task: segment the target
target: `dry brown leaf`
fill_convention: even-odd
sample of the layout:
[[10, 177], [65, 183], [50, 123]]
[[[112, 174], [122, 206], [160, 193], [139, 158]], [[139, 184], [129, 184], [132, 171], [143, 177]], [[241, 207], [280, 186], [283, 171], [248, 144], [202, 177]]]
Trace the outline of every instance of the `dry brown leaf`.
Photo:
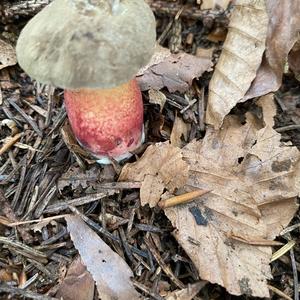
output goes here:
[[188, 286], [188, 288], [177, 291], [170, 292], [165, 298], [167, 300], [192, 300], [206, 284], [208, 282], [202, 281], [198, 282], [197, 282]]
[[165, 95], [161, 92], [157, 90], [151, 89], [148, 91], [149, 97], [149, 103], [156, 104], [157, 104], [161, 107], [160, 108], [161, 113], [163, 109], [167, 99]]
[[206, 71], [212, 67], [211, 59], [202, 57], [198, 57], [185, 53], [171, 54], [167, 48], [157, 47], [157, 50], [147, 68], [143, 68], [137, 76], [137, 80], [140, 86], [141, 90], [145, 90], [152, 89], [159, 90], [166, 86], [170, 92], [176, 92], [174, 91], [185, 92], [190, 86], [193, 79], [201, 76]]
[[148, 204], [152, 207], [156, 206], [165, 188], [172, 194], [175, 190], [175, 189], [184, 186], [188, 177], [188, 171], [189, 169], [187, 163], [182, 160], [182, 154], [180, 149], [173, 146], [167, 142], [163, 143], [159, 143], [149, 146], [141, 158], [136, 163], [126, 164], [123, 168], [118, 181], [130, 181], [143, 182], [140, 191], [140, 196], [142, 205]]
[[195, 56], [200, 58], [204, 58], [212, 60], [213, 53], [215, 49], [213, 48], [203, 48], [199, 47], [196, 49], [196, 53]]
[[290, 69], [294, 72], [296, 78], [300, 81], [300, 38], [295, 44], [291, 51], [290, 52], [288, 57], [288, 61]]
[[56, 295], [57, 299], [72, 300], [94, 300], [94, 281], [92, 276], [87, 270], [80, 257], [78, 255], [69, 267], [67, 274], [60, 285]]
[[297, 40], [300, 29], [300, 0], [287, 1], [275, 0], [266, 0], [267, 11], [269, 16], [269, 23], [266, 44], [266, 51], [261, 65], [258, 70], [257, 75], [245, 97], [244, 100], [250, 99], [254, 97], [258, 97], [274, 91], [278, 90], [281, 84], [285, 62], [286, 64], [288, 54]]
[[265, 47], [265, 42], [267, 34], [268, 21], [268, 17], [264, 0], [238, 0], [231, 17], [228, 34], [224, 44], [222, 52], [209, 85], [209, 97], [206, 117], [206, 121], [211, 124], [216, 128], [220, 128], [224, 118], [237, 103], [244, 97], [252, 82], [260, 65]]
[[88, 226], [82, 220], [79, 216], [74, 216], [70, 215], [65, 217], [67, 222], [67, 226], [72, 240], [81, 257], [82, 261], [86, 265], [87, 269], [91, 274], [96, 283], [99, 295], [102, 300], [109, 300], [113, 299], [126, 300], [133, 300], [142, 299], [134, 287], [130, 279], [133, 275], [132, 271], [123, 259], [116, 253]]
[[[201, 197], [201, 199], [188, 204], [166, 209], [165, 213], [176, 229], [175, 236], [192, 260], [197, 268], [202, 279], [222, 285], [232, 294], [237, 295], [244, 294], [260, 297], [269, 297], [267, 279], [272, 278], [269, 264], [272, 253], [271, 247], [259, 245], [270, 243], [290, 221], [297, 210], [296, 197], [298, 193], [296, 185], [299, 167], [300, 154], [296, 147], [292, 147], [290, 143], [283, 144], [280, 140], [281, 136], [268, 125], [268, 120], [265, 127], [252, 114], [247, 114], [247, 122], [243, 126], [237, 117], [231, 116], [226, 117], [222, 129], [218, 130], [209, 129], [202, 141], [189, 143], [183, 150], [183, 158], [190, 165], [189, 179], [186, 187], [186, 191], [199, 188], [213, 191]], [[269, 96], [261, 100], [263, 106], [270, 101]], [[250, 245], [257, 242], [258, 245]]]
[[173, 146], [181, 148], [183, 145], [182, 137], [186, 140], [187, 140], [189, 129], [190, 131], [190, 124], [187, 123], [182, 120], [182, 118], [176, 115], [174, 123], [170, 137], [170, 141]]
[[16, 55], [14, 47], [0, 39], [0, 70], [6, 67], [14, 65], [17, 63]]

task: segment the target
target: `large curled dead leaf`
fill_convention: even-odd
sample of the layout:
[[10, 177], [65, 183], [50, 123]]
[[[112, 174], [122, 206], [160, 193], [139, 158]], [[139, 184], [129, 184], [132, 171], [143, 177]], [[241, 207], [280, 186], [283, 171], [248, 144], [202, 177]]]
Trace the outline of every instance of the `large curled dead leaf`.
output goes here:
[[91, 229], [82, 220], [79, 216], [72, 216], [70, 215], [65, 217], [67, 222], [68, 229], [72, 240], [81, 257], [82, 261], [86, 265], [87, 269], [91, 274], [96, 283], [98, 292], [101, 299], [106, 300], [116, 299], [121, 300], [133, 300], [142, 299], [134, 287], [130, 279], [133, 275], [131, 270], [123, 259], [116, 253]]
[[[289, 143], [281, 143], [279, 134], [273, 130], [270, 123], [270, 115], [265, 121], [265, 127], [252, 115], [248, 113], [246, 124], [242, 125], [237, 117], [230, 116], [226, 117], [221, 131], [210, 129], [202, 141], [189, 143], [183, 150], [183, 157], [190, 166], [189, 179], [186, 187], [186, 191], [199, 188], [213, 191], [190, 204], [165, 209], [165, 213], [176, 229], [175, 236], [192, 260], [199, 272], [201, 278], [222, 285], [232, 294], [237, 295], [244, 294], [260, 297], [269, 297], [267, 282], [271, 277], [269, 264], [272, 252], [271, 247], [272, 241], [290, 221], [297, 210], [296, 198], [298, 194], [297, 185], [299, 181], [299, 151]], [[270, 101], [270, 97], [266, 97], [262, 102], [263, 106]]]
[[212, 63], [210, 58], [202, 57], [198, 57], [185, 53], [171, 54], [171, 52], [167, 49], [157, 46], [156, 50], [149, 64], [138, 73], [137, 78], [141, 90], [147, 90], [151, 89], [158, 90], [162, 89], [163, 87], [167, 87], [170, 92], [176, 92], [174, 91], [184, 92], [189, 88], [192, 83], [192, 80], [201, 76], [206, 71], [212, 67]]
[[267, 34], [268, 22], [268, 17], [264, 0], [236, 0], [236, 6], [231, 17], [228, 34], [224, 44], [222, 53], [217, 64], [209, 86], [209, 97], [206, 117], [206, 121], [211, 124], [216, 128], [220, 128], [224, 118], [230, 111], [245, 95], [256, 75], [257, 70], [261, 64], [263, 53], [265, 49], [265, 42]]
[[244, 98], [243, 101], [252, 98], [261, 96], [274, 91], [278, 90], [281, 85], [285, 62], [286, 63], [288, 54], [297, 40], [300, 29], [300, 0], [287, 1], [275, 0], [266, 0], [266, 3], [269, 20], [268, 31], [266, 43], [266, 51], [261, 64], [258, 70], [256, 77]]
[[16, 64], [17, 62], [15, 51], [15, 49], [9, 44], [0, 39], [0, 70], [6, 67], [11, 66]]
[[140, 193], [141, 201], [142, 205], [149, 204], [151, 208], [157, 204], [160, 199], [160, 197], [163, 193], [165, 188], [172, 194], [175, 190], [175, 189], [184, 186], [188, 177], [188, 164], [182, 160], [182, 154], [180, 149], [173, 146], [167, 142], [149, 146], [139, 161], [135, 163], [125, 165], [119, 177], [119, 181], [138, 181], [142, 182]]

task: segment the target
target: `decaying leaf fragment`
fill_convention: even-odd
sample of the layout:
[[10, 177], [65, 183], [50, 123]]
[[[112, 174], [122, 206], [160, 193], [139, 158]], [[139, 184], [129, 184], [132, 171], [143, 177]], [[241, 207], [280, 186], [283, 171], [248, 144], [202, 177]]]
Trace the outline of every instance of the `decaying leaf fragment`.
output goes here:
[[183, 136], [184, 140], [187, 140], [189, 129], [190, 131], [190, 124], [187, 123], [183, 121], [183, 119], [177, 115], [176, 114], [174, 123], [170, 137], [170, 141], [173, 146], [178, 147], [182, 147], [183, 143], [182, 138]]
[[6, 67], [11, 66], [16, 64], [17, 62], [15, 51], [15, 49], [9, 44], [0, 39], [0, 70]]
[[133, 300], [142, 299], [134, 287], [130, 279], [133, 275], [131, 270], [123, 259], [116, 253], [91, 229], [82, 220], [79, 216], [72, 216], [70, 215], [65, 217], [67, 222], [68, 229], [72, 240], [81, 257], [82, 261], [86, 265], [87, 269], [91, 274], [96, 283], [98, 292], [101, 299], [106, 300], [116, 299], [123, 300]]
[[188, 288], [180, 290], [177, 290], [170, 293], [164, 298], [167, 300], [192, 300], [206, 284], [208, 282], [202, 281], [200, 281], [188, 286]]
[[[269, 115], [263, 123], [248, 112], [246, 124], [242, 125], [237, 117], [231, 116], [226, 117], [222, 129], [218, 130], [210, 129], [202, 141], [192, 142], [183, 148], [183, 157], [190, 167], [189, 178], [185, 189], [189, 191], [196, 188], [207, 189], [212, 191], [191, 203], [171, 208], [165, 209], [165, 213], [176, 229], [175, 234], [178, 241], [193, 261], [202, 279], [222, 285], [232, 294], [237, 295], [244, 294], [260, 297], [269, 297], [267, 279], [272, 278], [269, 264], [272, 252], [268, 245], [272, 245], [272, 241], [290, 221], [297, 210], [296, 198], [298, 194], [297, 185], [299, 178], [300, 154], [296, 147], [292, 147], [290, 143], [281, 143], [280, 134], [271, 128], [272, 122]], [[260, 101], [264, 111], [269, 110], [266, 105], [271, 101], [270, 97], [266, 97]]]
[[264, 0], [236, 0], [236, 6], [231, 17], [228, 34], [224, 44], [222, 53], [217, 64], [209, 86], [209, 97], [206, 117], [206, 121], [211, 124], [216, 128], [220, 128], [224, 118], [237, 103], [244, 97], [252, 82], [261, 63], [265, 47], [268, 25], [268, 16]]
[[149, 146], [141, 158], [136, 163], [126, 164], [123, 168], [118, 181], [138, 181], [142, 182], [140, 193], [142, 206], [148, 204], [152, 207], [156, 206], [165, 188], [172, 194], [175, 190], [175, 189], [184, 186], [188, 177], [188, 171], [189, 169], [187, 163], [182, 160], [182, 154], [180, 149], [171, 145], [167, 142]]
[[91, 275], [87, 270], [85, 265], [82, 262], [80, 255], [74, 260], [69, 267], [67, 274], [60, 285], [57, 293], [56, 294], [57, 299], [71, 300], [94, 300], [94, 281]]
[[58, 189], [61, 190], [67, 186], [71, 186], [73, 190], [79, 187], [80, 186], [83, 188], [92, 187], [96, 185], [95, 183], [99, 177], [101, 171], [97, 168], [93, 168], [84, 171], [78, 167], [74, 166], [72, 166], [59, 178], [58, 183]]
[[154, 54], [150, 63], [146, 67], [139, 71], [137, 78], [141, 90], [146, 90], [150, 89], [159, 90], [166, 86], [170, 92], [176, 92], [174, 91], [185, 92], [190, 87], [193, 79], [201, 76], [206, 71], [212, 67], [211, 59], [206, 57], [198, 57], [185, 53], [172, 54], [169, 50], [158, 46]]

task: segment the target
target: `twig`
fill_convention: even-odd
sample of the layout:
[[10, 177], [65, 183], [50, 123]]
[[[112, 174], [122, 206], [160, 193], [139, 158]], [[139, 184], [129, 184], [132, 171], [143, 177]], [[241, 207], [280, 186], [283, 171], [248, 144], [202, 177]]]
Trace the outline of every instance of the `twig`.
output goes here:
[[44, 211], [44, 213], [56, 213], [62, 210], [63, 210], [67, 209], [70, 205], [73, 206], [78, 206], [90, 203], [96, 201], [100, 200], [106, 197], [114, 194], [118, 192], [114, 190], [111, 190], [105, 193], [98, 193], [74, 199], [64, 201], [66, 202], [61, 202], [48, 206]]
[[19, 253], [25, 257], [35, 259], [41, 262], [47, 263], [47, 255], [26, 245], [20, 242], [11, 240], [7, 238], [0, 236], [0, 243], [11, 246], [13, 248]]
[[17, 134], [11, 138], [4, 144], [0, 150], [0, 156], [4, 154], [7, 151], [21, 138], [22, 134], [23, 133], [19, 133]]
[[[1, 188], [0, 191], [0, 211], [7, 217], [10, 222], [18, 222], [18, 220], [12, 208], [5, 197], [4, 193]], [[25, 229], [21, 227], [17, 227], [17, 229], [20, 234], [22, 238], [26, 243], [31, 244], [33, 241], [33, 237]], [[6, 226], [10, 226], [10, 224], [6, 224]]]
[[0, 5], [0, 19], [2, 22], [6, 22], [23, 17], [30, 17], [34, 15], [38, 12], [48, 4], [51, 2], [48, 0], [22, 0], [15, 3], [11, 3], [13, 2], [9, 0], [7, 1], [2, 1], [5, 2]]
[[[26, 18], [30, 17], [36, 14], [43, 8], [53, 0], [21, 0], [16, 3], [12, 3], [8, 0], [0, 5], [0, 20], [3, 22], [8, 22], [12, 21], [21, 17]], [[196, 20], [206, 20], [207, 18], [211, 24], [211, 20], [215, 20], [219, 25], [227, 26], [229, 21], [227, 15], [221, 10], [216, 11], [210, 10], [201, 10], [199, 6], [191, 5], [185, 7], [184, 11], [182, 12], [181, 16]], [[175, 16], [181, 8], [183, 6], [179, 3], [169, 2], [162, 0], [145, 0], [150, 6], [153, 11], [158, 14], [165, 14]]]
[[142, 184], [141, 182], [108, 182], [110, 183], [105, 183], [97, 184], [97, 188], [110, 189], [140, 189]]
[[210, 192], [209, 190], [203, 190], [199, 189], [199, 190], [194, 191], [170, 198], [165, 200], [161, 200], [158, 204], [159, 207], [163, 209], [181, 204], [185, 204], [185, 203], [193, 201], [196, 198], [206, 194]]
[[9, 294], [10, 296], [14, 295], [18, 295], [23, 297], [32, 299], [37, 300], [59, 300], [56, 298], [50, 297], [45, 295], [41, 295], [30, 291], [19, 288], [13, 287], [8, 285], [4, 283], [0, 283], [0, 292], [4, 292]]
[[287, 131], [294, 130], [298, 130], [300, 129], [300, 125], [296, 125], [297, 124], [293, 125], [289, 125], [281, 127], [275, 128], [276, 131], [280, 133]]
[[272, 262], [276, 260], [283, 255], [292, 249], [295, 245], [296, 244], [295, 241], [291, 240], [290, 241], [274, 253], [273, 254], [271, 259], [271, 263]]
[[147, 238], [144, 238], [144, 241], [151, 253], [154, 257], [167, 276], [174, 282], [176, 286], [182, 289], [186, 288], [185, 287], [185, 285], [177, 278], [176, 277], [170, 268], [163, 260], [160, 255], [158, 251], [151, 240]]
[[200, 89], [196, 83], [195, 82], [194, 87], [198, 96], [198, 120], [200, 131], [205, 131], [205, 93], [204, 86], [200, 91]]
[[[217, 11], [209, 10], [200, 10], [199, 6], [191, 5], [187, 5], [184, 10], [181, 14], [182, 17], [186, 17], [190, 19], [205, 19], [210, 18], [214, 20], [215, 19], [223, 24], [227, 27], [229, 21], [227, 17], [222, 10]], [[181, 8], [182, 4], [174, 2], [169, 2], [162, 0], [145, 0], [150, 6], [153, 11], [158, 14], [165, 14], [175, 16]]]
[[294, 251], [292, 247], [290, 250], [290, 255], [292, 266], [293, 273], [294, 289], [294, 300], [299, 300], [299, 287], [298, 276], [296, 263], [294, 253]]
[[94, 229], [108, 238], [121, 244], [121, 240], [117, 237], [108, 231], [103, 229], [100, 225], [90, 219], [83, 214], [78, 211], [75, 207], [69, 206], [67, 207], [74, 213], [81, 217], [83, 221], [89, 225]]
[[65, 217], [69, 215], [68, 214], [64, 214], [64, 215], [55, 216], [46, 218], [35, 219], [33, 220], [23, 221], [11, 223], [7, 224], [7, 226], [11, 227], [27, 224], [37, 223], [42, 222], [47, 222], [53, 220], [60, 219]]
[[281, 291], [275, 287], [270, 285], [268, 285], [268, 288], [275, 293], [281, 297], [287, 300], [293, 300], [293, 299]]
[[162, 300], [165, 298], [163, 298], [159, 295], [155, 293], [149, 288], [143, 284], [135, 280], [132, 280], [134, 286], [150, 296], [154, 299], [157, 300]]
[[43, 133], [42, 132], [38, 127], [35, 121], [22, 110], [16, 103], [16, 102], [8, 98], [5, 100], [22, 116], [25, 120], [33, 129], [37, 134], [39, 137], [43, 137]]

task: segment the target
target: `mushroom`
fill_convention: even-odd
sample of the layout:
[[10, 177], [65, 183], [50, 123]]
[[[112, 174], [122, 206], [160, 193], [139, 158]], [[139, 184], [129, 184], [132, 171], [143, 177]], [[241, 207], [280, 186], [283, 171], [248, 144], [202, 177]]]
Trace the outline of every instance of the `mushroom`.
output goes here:
[[119, 161], [130, 156], [132, 151], [139, 147], [143, 140], [143, 110], [142, 95], [135, 79], [135, 75], [141, 67], [147, 64], [154, 52], [156, 35], [155, 30], [155, 18], [149, 6], [142, 0], [55, 0], [28, 22], [23, 29], [19, 37], [16, 48], [18, 63], [28, 75], [40, 82], [64, 89], [65, 106], [72, 129], [79, 143], [93, 154], [100, 163], [110, 163], [112, 159]]

